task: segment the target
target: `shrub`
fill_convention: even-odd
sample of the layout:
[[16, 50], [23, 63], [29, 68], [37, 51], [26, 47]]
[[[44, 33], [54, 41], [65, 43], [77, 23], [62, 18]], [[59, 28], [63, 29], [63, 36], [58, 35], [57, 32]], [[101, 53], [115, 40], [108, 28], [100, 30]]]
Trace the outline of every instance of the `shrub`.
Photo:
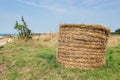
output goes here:
[[23, 24], [19, 24], [17, 20], [14, 28], [18, 31], [19, 34], [18, 37], [20, 39], [28, 40], [32, 38], [31, 35], [31, 31], [28, 27], [28, 26], [25, 21], [23, 17], [22, 15], [21, 20]]
[[120, 34], [120, 29], [119, 27], [116, 31], [115, 29], [115, 33]]

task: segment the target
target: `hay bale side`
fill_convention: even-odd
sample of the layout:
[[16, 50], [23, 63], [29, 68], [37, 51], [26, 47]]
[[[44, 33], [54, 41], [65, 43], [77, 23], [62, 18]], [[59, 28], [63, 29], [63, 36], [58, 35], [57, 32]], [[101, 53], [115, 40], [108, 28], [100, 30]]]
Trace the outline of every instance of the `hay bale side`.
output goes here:
[[105, 64], [106, 61], [105, 60], [106, 46], [110, 31], [110, 29], [106, 28], [101, 25], [95, 25], [79, 24], [61, 24], [60, 27], [58, 43], [58, 51], [57, 58], [58, 62], [67, 67], [76, 67], [86, 69], [90, 69], [94, 67], [100, 66]]

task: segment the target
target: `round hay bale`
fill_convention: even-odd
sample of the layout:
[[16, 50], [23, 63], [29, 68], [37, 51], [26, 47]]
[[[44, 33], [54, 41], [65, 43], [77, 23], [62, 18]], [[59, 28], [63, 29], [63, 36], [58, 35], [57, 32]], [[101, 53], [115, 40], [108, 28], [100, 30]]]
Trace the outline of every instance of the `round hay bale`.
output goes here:
[[67, 67], [75, 67], [85, 69], [89, 69], [99, 66], [104, 65], [106, 62], [105, 58], [106, 48], [107, 41], [109, 36], [110, 30], [109, 28], [105, 28], [105, 27], [101, 25], [97, 25], [81, 24], [61, 24], [60, 27], [58, 43], [58, 51], [57, 58], [58, 62]]

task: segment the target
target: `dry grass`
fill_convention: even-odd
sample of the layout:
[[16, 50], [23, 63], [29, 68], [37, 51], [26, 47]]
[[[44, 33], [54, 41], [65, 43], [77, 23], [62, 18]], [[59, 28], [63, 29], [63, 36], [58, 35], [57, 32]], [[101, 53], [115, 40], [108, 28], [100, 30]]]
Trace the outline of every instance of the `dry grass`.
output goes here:
[[49, 47], [57, 46], [58, 37], [58, 33], [47, 33], [45, 34], [37, 35], [33, 35], [32, 39], [36, 41], [36, 44], [40, 44], [39, 43], [44, 46]]
[[112, 48], [112, 47], [116, 47], [120, 42], [120, 35], [115, 34], [111, 34], [109, 38], [107, 47]]
[[32, 38], [34, 39], [38, 39], [44, 41], [56, 40], [58, 37], [58, 33], [47, 33], [45, 34], [35, 35], [34, 34]]

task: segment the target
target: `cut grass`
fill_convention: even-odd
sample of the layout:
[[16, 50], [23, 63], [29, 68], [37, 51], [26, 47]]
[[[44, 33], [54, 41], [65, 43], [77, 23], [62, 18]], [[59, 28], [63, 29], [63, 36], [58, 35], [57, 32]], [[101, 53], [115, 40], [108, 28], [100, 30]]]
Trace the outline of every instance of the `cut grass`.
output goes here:
[[[47, 46], [43, 46], [41, 43], [41, 41], [37, 40], [33, 40], [26, 43], [19, 41], [12, 42], [5, 45], [4, 48], [0, 49], [0, 80], [119, 80], [120, 78], [120, 45], [114, 46], [116, 47], [111, 47], [107, 48], [106, 61], [106, 65], [96, 68], [92, 70], [84, 70], [76, 68], [66, 68], [57, 63], [56, 58], [56, 45], [52, 46], [52, 47], [48, 45]], [[38, 43], [40, 42], [40, 44]]]

